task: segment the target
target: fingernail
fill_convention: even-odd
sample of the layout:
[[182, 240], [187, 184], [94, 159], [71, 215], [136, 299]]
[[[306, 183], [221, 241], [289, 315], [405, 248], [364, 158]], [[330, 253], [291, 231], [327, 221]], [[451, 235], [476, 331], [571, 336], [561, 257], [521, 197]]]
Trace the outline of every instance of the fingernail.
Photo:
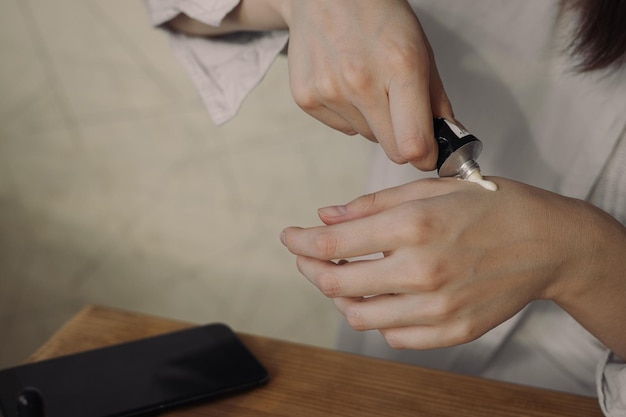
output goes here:
[[330, 206], [318, 209], [318, 213], [326, 217], [339, 217], [344, 216], [347, 212], [347, 207], [344, 205], [340, 205], [336, 206]]
[[282, 244], [286, 246], [285, 239], [285, 233], [283, 230], [280, 235], [280, 240]]

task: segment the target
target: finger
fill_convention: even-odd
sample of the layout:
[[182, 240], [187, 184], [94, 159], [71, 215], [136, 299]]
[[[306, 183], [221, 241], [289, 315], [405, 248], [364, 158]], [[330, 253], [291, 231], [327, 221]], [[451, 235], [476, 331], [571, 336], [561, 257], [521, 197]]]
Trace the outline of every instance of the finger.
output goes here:
[[363, 116], [376, 141], [380, 144], [388, 158], [394, 162], [400, 164], [406, 163], [407, 161], [398, 148], [391, 119], [391, 115], [389, 105], [389, 100], [384, 88], [377, 90], [381, 94], [372, 94], [359, 97], [359, 100], [355, 102], [355, 106]]
[[326, 224], [335, 224], [355, 219], [369, 216], [389, 209], [407, 201], [425, 199], [454, 192], [459, 189], [461, 184], [455, 179], [446, 178], [444, 179], [423, 179], [399, 186], [390, 188], [377, 192], [361, 196], [345, 205], [330, 206], [318, 209], [318, 214], [321, 220]]
[[343, 258], [352, 258], [387, 251], [383, 248], [387, 243], [377, 238], [373, 232], [367, 230], [359, 224], [350, 223], [350, 228], [340, 228], [346, 224], [308, 228], [289, 227], [282, 232], [281, 239], [290, 252], [294, 254], [328, 261]]
[[326, 125], [336, 130], [348, 135], [354, 135], [360, 132], [354, 127], [352, 123], [345, 119], [343, 116], [332, 109], [321, 104], [311, 104], [307, 105], [303, 104], [298, 104], [306, 113]]
[[[441, 227], [446, 224], [441, 218], [441, 208], [450, 206], [450, 200], [431, 199], [426, 197], [446, 194], [463, 188], [463, 182], [455, 179], [431, 179], [416, 181], [395, 189], [385, 190], [365, 198], [364, 206], [358, 207], [363, 202], [355, 201], [353, 210], [348, 204], [345, 208], [339, 208], [338, 212], [345, 211], [351, 219], [342, 218], [326, 219], [328, 225], [303, 229], [295, 227], [285, 228], [281, 234], [281, 240], [293, 254], [325, 260], [356, 257], [394, 250], [403, 245], [412, 245], [420, 239], [429, 239], [441, 232]], [[404, 189], [415, 194], [407, 197]], [[413, 187], [417, 187], [418, 191], [413, 191]]]
[[[394, 293], [411, 293], [417, 291], [425, 291], [432, 287], [431, 280], [427, 275], [427, 270], [421, 271], [421, 265], [416, 262], [408, 265], [393, 255], [372, 260], [358, 260], [347, 263], [337, 263], [301, 256], [297, 257], [297, 266], [300, 272], [326, 296], [330, 298], [345, 297], [363, 297], [381, 294]], [[425, 277], [420, 281], [419, 276]]]
[[385, 339], [389, 346], [395, 349], [406, 349], [421, 350], [450, 347], [469, 342], [479, 337], [482, 333], [473, 332], [471, 324], [464, 320], [459, 320], [455, 322], [450, 322], [442, 325], [409, 326], [380, 329], [380, 332]]
[[338, 78], [324, 72], [317, 71], [318, 76], [312, 79], [303, 79], [301, 75], [293, 75], [290, 80], [290, 86], [293, 97], [298, 106], [308, 114], [330, 127], [343, 132], [353, 134], [358, 133], [369, 140], [376, 142], [377, 140], [367, 121], [361, 113], [352, 103], [357, 96], [371, 97], [370, 91], [355, 90], [346, 92], [346, 85]]
[[395, 221], [393, 214], [387, 216], [385, 212], [365, 218], [360, 218], [349, 222], [332, 225], [307, 228], [290, 227], [283, 230], [281, 234], [281, 240], [291, 253], [323, 260], [332, 260], [344, 258], [350, 258], [394, 250], [401, 242], [398, 236], [407, 232], [393, 230]]
[[333, 93], [325, 93], [319, 92], [319, 99], [325, 108], [338, 115], [348, 123], [354, 131], [372, 142], [378, 142], [379, 138], [372, 129], [370, 125], [370, 120], [351, 102], [344, 98], [346, 95], [339, 95], [337, 91]]
[[[357, 131], [352, 124], [342, 114], [327, 106], [326, 106], [317, 89], [310, 79], [304, 79], [300, 71], [295, 71], [295, 64], [289, 66], [290, 74], [290, 88], [292, 96], [296, 104], [305, 112], [317, 120], [334, 129], [353, 136]], [[328, 87], [329, 91], [332, 88]]]
[[[434, 138], [429, 86], [422, 80], [416, 79], [395, 80], [389, 87], [389, 105], [393, 130], [398, 151], [405, 162], [410, 162], [421, 170], [431, 170], [435, 168], [437, 156], [437, 148]], [[420, 78], [428, 77], [425, 75]]]
[[413, 165], [422, 170], [431, 170], [435, 168], [438, 150], [434, 139], [432, 123], [432, 117], [445, 117], [455, 120], [452, 106], [443, 86], [436, 64], [433, 52], [427, 38], [423, 36], [424, 43], [415, 53], [420, 57], [413, 67], [405, 69], [404, 75], [391, 80], [389, 87], [389, 99], [394, 131], [399, 150]]
[[376, 71], [358, 60], [343, 64], [337, 77], [328, 74], [318, 76], [312, 83], [317, 97], [322, 104], [340, 115], [350, 123], [359, 134], [372, 141], [379, 142], [389, 157], [393, 160], [401, 163], [400, 156], [397, 151], [390, 119], [388, 99], [385, 84], [379, 78]]
[[453, 311], [449, 311], [445, 306], [444, 297], [438, 294], [421, 293], [419, 294], [386, 294], [363, 298], [363, 297], [356, 298], [338, 297], [333, 300], [338, 309], [346, 318], [351, 327], [357, 330], [377, 330], [411, 326], [446, 326], [450, 323], [458, 320]]
[[472, 325], [472, 321], [463, 317], [447, 320], [440, 320], [423, 316], [419, 316], [414, 313], [416, 300], [400, 295], [383, 295], [369, 298], [337, 298], [333, 300], [335, 304], [352, 328], [359, 331], [372, 330], [379, 330], [390, 347], [397, 349], [429, 349], [453, 346], [472, 341], [484, 334], [483, 330]]

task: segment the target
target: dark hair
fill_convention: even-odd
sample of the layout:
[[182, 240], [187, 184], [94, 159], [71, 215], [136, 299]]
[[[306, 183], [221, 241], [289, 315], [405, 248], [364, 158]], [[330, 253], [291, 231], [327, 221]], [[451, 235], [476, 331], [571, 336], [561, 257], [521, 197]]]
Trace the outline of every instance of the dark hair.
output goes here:
[[575, 62], [575, 70], [582, 72], [617, 69], [626, 63], [626, 0], [563, 0], [562, 5], [567, 10], [575, 12], [577, 20], [574, 36], [569, 46], [569, 51]]

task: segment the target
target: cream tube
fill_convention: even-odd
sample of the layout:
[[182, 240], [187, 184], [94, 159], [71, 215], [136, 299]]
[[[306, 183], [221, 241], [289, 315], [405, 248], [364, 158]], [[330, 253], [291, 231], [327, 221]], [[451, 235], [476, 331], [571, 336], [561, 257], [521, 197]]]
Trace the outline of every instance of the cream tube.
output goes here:
[[497, 191], [497, 185], [491, 181], [485, 180], [481, 174], [479, 165], [476, 161], [482, 150], [482, 142], [463, 128], [443, 118], [436, 118], [434, 121], [434, 130], [439, 150], [437, 165], [439, 177], [456, 177], [476, 183], [488, 190]]

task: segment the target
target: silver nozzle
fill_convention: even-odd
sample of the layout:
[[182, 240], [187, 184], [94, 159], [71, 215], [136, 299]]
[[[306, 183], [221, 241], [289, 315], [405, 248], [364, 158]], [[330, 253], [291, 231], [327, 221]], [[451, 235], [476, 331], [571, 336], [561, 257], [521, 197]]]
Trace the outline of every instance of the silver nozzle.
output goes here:
[[480, 166], [475, 160], [471, 159], [465, 162], [459, 169], [457, 175], [463, 179], [467, 179], [476, 171], [480, 172]]
[[448, 177], [459, 176], [465, 179], [474, 171], [480, 168], [476, 160], [482, 149], [482, 142], [477, 139], [467, 143], [460, 148], [450, 154], [439, 169], [439, 177]]

